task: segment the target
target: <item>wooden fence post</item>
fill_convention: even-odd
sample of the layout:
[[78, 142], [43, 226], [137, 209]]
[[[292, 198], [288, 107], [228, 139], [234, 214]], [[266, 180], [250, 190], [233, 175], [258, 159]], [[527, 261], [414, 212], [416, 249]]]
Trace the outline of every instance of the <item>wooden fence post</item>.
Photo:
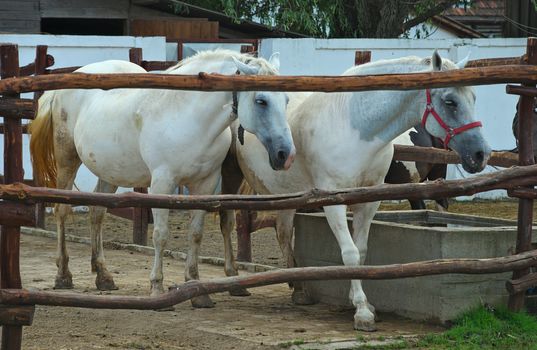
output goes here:
[[243, 53], [250, 53], [255, 55], [255, 47], [252, 45], [241, 45], [240, 52]]
[[143, 57], [142, 50], [141, 48], [131, 48], [129, 51], [129, 61], [136, 64], [140, 66], [142, 66]]
[[[148, 227], [150, 212], [151, 208], [142, 208], [136, 207], [132, 209], [133, 235], [133, 243], [146, 246], [147, 244], [147, 237]], [[134, 63], [142, 67], [143, 61], [143, 54], [141, 48], [131, 48], [129, 51], [129, 58], [130, 62]], [[147, 188], [134, 188], [135, 192], [143, 193], [147, 193]]]
[[[533, 104], [534, 98], [522, 95], [520, 100], [518, 112], [519, 116], [519, 165], [530, 165], [534, 164], [533, 143]], [[523, 198], [519, 198], [518, 215], [518, 230], [516, 248], [516, 253], [531, 250], [531, 245], [533, 214], [533, 199]], [[525, 291], [520, 291], [516, 293], [510, 294], [508, 306], [511, 311], [520, 311], [524, 305]], [[527, 52], [528, 64], [537, 65], [537, 38], [528, 38], [527, 43]], [[513, 280], [517, 280], [529, 274], [530, 268], [513, 271]], [[535, 87], [535, 84], [522, 84], [525, 86]]]
[[359, 65], [363, 64], [368, 63], [371, 61], [371, 51], [356, 51], [355, 54], [355, 60], [354, 65]]
[[253, 224], [254, 218], [251, 210], [238, 210], [236, 216], [237, 242], [237, 261], [250, 262], [252, 261], [251, 242], [251, 232], [253, 232]]
[[[0, 230], [0, 288], [22, 288], [19, 266], [20, 232], [20, 226], [12, 226], [3, 224]], [[24, 175], [22, 163], [22, 127], [21, 120], [17, 118], [4, 118], [5, 129], [4, 132], [4, 180], [6, 184], [23, 181]], [[19, 76], [18, 46], [13, 44], [4, 44], [0, 46], [0, 76], [2, 79]], [[2, 337], [1, 350], [14, 349], [20, 349], [22, 340], [22, 323], [11, 322], [2, 319]], [[19, 98], [20, 94], [4, 94], [4, 96]]]

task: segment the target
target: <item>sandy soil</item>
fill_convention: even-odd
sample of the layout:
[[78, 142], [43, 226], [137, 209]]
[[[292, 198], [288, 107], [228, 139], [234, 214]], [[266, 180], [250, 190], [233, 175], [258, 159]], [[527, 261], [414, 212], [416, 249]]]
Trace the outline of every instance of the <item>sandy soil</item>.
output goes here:
[[[298, 340], [327, 342], [360, 338], [383, 339], [440, 331], [438, 327], [417, 323], [387, 315], [380, 315], [379, 330], [376, 334], [352, 331], [352, 310], [332, 309], [325, 305], [297, 306], [290, 303], [290, 292], [286, 285], [276, 285], [252, 289], [251, 297], [232, 297], [225, 293], [213, 295], [216, 305], [214, 309], [193, 309], [188, 302], [177, 305], [175, 311], [162, 312], [150, 311], [70, 309], [57, 307], [37, 307], [33, 326], [24, 329], [23, 349], [256, 349], [274, 349], [281, 348], [280, 344]], [[50, 239], [22, 235], [21, 270], [24, 286], [46, 290], [51, 289], [56, 271], [54, 262], [55, 252], [55, 242]], [[148, 291], [148, 276], [151, 257], [126, 251], [109, 250], [106, 257], [120, 289], [112, 294], [145, 295]], [[88, 256], [89, 246], [70, 242], [70, 264], [74, 279], [76, 292], [98, 294], [94, 286]], [[167, 258], [164, 262], [165, 270], [165, 286], [182, 280], [183, 262]], [[202, 264], [200, 274], [205, 278], [222, 277], [222, 268]]]
[[[370, 334], [352, 331], [352, 310], [333, 309], [324, 305], [301, 307], [291, 304], [289, 290], [285, 284], [252, 289], [252, 296], [244, 298], [230, 297], [225, 292], [212, 297], [217, 303], [214, 309], [197, 310], [188, 303], [179, 304], [173, 312], [70, 309], [66, 308], [38, 307], [33, 326], [25, 328], [23, 349], [92, 349], [107, 348], [130, 349], [257, 349], [281, 348], [281, 344], [294, 341], [327, 342], [365, 337], [371, 339], [405, 336], [442, 330], [439, 328], [381, 314], [382, 321], [378, 323], [379, 332]], [[52, 239], [22, 236], [21, 266], [24, 286], [47, 290], [52, 288], [55, 274], [55, 243]], [[114, 294], [146, 295], [148, 291], [148, 278], [152, 257], [127, 251], [107, 250], [106, 255], [110, 271], [114, 273], [119, 289]], [[89, 246], [69, 242], [70, 264], [76, 292], [97, 294], [89, 264]], [[265, 229], [253, 234], [252, 239], [254, 262], [279, 266], [284, 266], [273, 229]], [[452, 203], [450, 211], [507, 218], [516, 218], [516, 201]], [[217, 216], [207, 215], [202, 255], [222, 257], [222, 240], [219, 230]], [[175, 211], [171, 216], [171, 232], [168, 247], [174, 250], [186, 251], [188, 247], [186, 237], [187, 213]], [[105, 239], [131, 243], [132, 224], [127, 220], [108, 216], [105, 221]], [[89, 235], [87, 213], [75, 213], [68, 219], [68, 233], [85, 237]], [[183, 279], [183, 262], [165, 258], [165, 284], [170, 285]], [[202, 278], [223, 277], [222, 267], [202, 265], [200, 271]], [[381, 209], [408, 209], [407, 204], [384, 203]], [[47, 228], [54, 231], [56, 226], [50, 214], [47, 218]]]

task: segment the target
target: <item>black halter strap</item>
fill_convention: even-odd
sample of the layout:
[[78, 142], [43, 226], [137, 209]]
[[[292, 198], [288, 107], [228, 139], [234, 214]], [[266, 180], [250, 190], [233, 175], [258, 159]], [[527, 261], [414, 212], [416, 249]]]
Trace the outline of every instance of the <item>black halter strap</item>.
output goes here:
[[[238, 92], [233, 90], [232, 95], [232, 107], [231, 118], [234, 120], [238, 118]], [[241, 145], [244, 145], [244, 129], [241, 124], [239, 124], [237, 137]], [[236, 72], [237, 76], [238, 74], [239, 76], [240, 72], [238, 69]]]

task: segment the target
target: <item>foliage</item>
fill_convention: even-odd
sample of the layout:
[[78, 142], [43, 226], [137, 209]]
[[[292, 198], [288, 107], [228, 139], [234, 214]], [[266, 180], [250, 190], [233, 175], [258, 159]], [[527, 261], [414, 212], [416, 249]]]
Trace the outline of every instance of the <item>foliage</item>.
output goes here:
[[[315, 0], [187, 0], [183, 2], [224, 13], [237, 21], [244, 20], [251, 20], [283, 30], [296, 32], [315, 37], [360, 37], [393, 38], [398, 37], [413, 26], [424, 22], [433, 16], [454, 5], [469, 5], [472, 0]], [[175, 9], [176, 13], [183, 13], [187, 10], [186, 6], [177, 5]]]
[[516, 313], [510, 312], [503, 308], [494, 309], [490, 308], [480, 307], [466, 313], [455, 321], [455, 326], [443, 334], [436, 334], [427, 336], [418, 342], [417, 347], [429, 349], [452, 349], [469, 350], [474, 349], [478, 350], [499, 349], [511, 350], [524, 349], [537, 349], [537, 318], [523, 313]]

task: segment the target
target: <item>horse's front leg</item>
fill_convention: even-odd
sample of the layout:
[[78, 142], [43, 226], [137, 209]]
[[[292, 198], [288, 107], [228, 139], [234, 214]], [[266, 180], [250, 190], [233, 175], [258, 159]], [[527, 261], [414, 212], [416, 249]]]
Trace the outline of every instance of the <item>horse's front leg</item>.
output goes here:
[[[107, 270], [105, 261], [102, 236], [102, 224], [106, 211], [105, 207], [92, 207], [90, 209], [90, 235], [92, 252], [91, 261], [91, 271], [97, 274], [95, 282], [97, 289], [102, 290], [114, 290], [118, 289], [115, 284], [111, 273]], [[99, 180], [93, 192], [106, 193], [113, 193], [117, 190], [117, 186], [112, 185], [100, 179]]]
[[[207, 211], [199, 210], [191, 210], [191, 218], [188, 236], [190, 245], [187, 255], [185, 270], [185, 279], [186, 281], [199, 279], [198, 263], [199, 254], [203, 233], [204, 219]], [[220, 174], [219, 170], [202, 181], [189, 187], [190, 194], [195, 195], [210, 194], [215, 193], [216, 188]], [[208, 295], [203, 295], [191, 299], [192, 306], [198, 308], [207, 308], [214, 307], [214, 304]]]
[[[153, 268], [150, 275], [151, 289], [151, 296], [157, 296], [164, 293], [163, 280], [163, 254], [169, 235], [168, 221], [169, 211], [168, 209], [152, 209], [153, 217], [154, 221], [153, 238], [154, 251], [155, 251]], [[177, 186], [172, 177], [163, 172], [153, 172], [152, 177], [151, 186], [148, 193], [155, 194], [171, 194]]]
[[[368, 240], [371, 223], [378, 209], [380, 202], [372, 202], [370, 203], [362, 203], [351, 206], [353, 213], [353, 240], [359, 251], [360, 257], [360, 265], [364, 264], [366, 257], [368, 245]], [[368, 302], [367, 301], [367, 306], [374, 315], [375, 312], [375, 307]]]
[[[346, 210], [346, 206], [342, 205], [330, 206], [324, 208], [327, 220], [338, 242], [341, 252], [342, 259], [345, 266], [358, 266], [361, 261], [359, 249], [355, 245], [347, 225]], [[367, 299], [363, 291], [360, 280], [351, 280], [350, 298], [356, 309], [354, 317], [354, 328], [358, 330], [371, 331], [375, 331], [375, 318], [368, 306]]]

